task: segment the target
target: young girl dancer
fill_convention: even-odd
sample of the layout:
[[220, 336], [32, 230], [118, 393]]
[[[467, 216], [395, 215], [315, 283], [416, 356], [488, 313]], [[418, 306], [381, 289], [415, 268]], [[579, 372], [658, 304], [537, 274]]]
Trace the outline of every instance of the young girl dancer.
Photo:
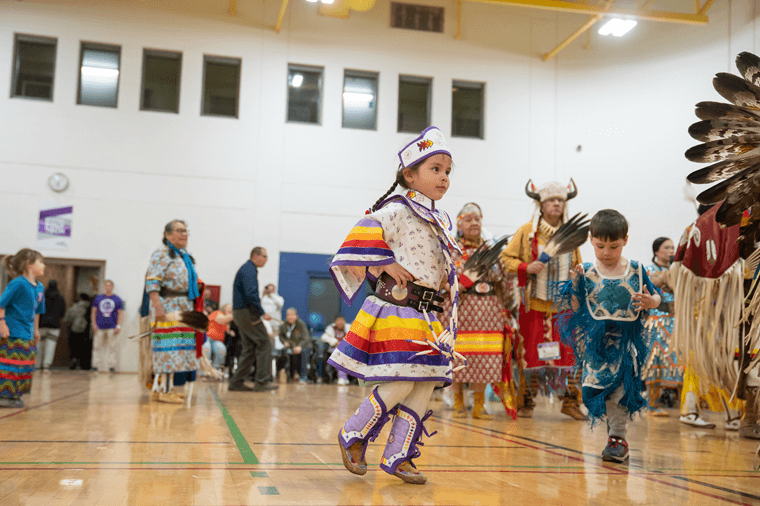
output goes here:
[[10, 282], [0, 296], [0, 361], [4, 366], [0, 371], [0, 407], [19, 408], [25, 406], [20, 396], [30, 391], [36, 356], [36, 343], [40, 342], [39, 323], [39, 315], [45, 312], [44, 295], [44, 287], [35, 278], [44, 275], [45, 267], [42, 256], [39, 252], [26, 248], [21, 250], [15, 255], [9, 255], [3, 259], [3, 266], [14, 279]]
[[[423, 484], [427, 479], [410, 460], [420, 456], [419, 441], [422, 432], [429, 436], [422, 423], [433, 413], [425, 410], [435, 385], [451, 383], [451, 366], [452, 349], [441, 342], [450, 342], [456, 334], [456, 306], [453, 311], [447, 338], [442, 337], [443, 327], [432, 312], [442, 312], [439, 290], [445, 283], [457, 287], [450, 252], [458, 250], [449, 215], [435, 208], [435, 203], [448, 191], [452, 157], [442, 133], [435, 127], [429, 127], [399, 153], [400, 164], [394, 184], [373, 206], [351, 231], [331, 263], [331, 273], [344, 299], [350, 304], [367, 278], [376, 292], [367, 298], [346, 336], [330, 357], [329, 363], [338, 370], [369, 382], [379, 383], [340, 430], [339, 439], [344, 465], [353, 474], [364, 475], [367, 471], [365, 453], [369, 441], [374, 441], [392, 414], [396, 417], [379, 467], [408, 483]], [[403, 195], [390, 196], [399, 184], [406, 189]]]

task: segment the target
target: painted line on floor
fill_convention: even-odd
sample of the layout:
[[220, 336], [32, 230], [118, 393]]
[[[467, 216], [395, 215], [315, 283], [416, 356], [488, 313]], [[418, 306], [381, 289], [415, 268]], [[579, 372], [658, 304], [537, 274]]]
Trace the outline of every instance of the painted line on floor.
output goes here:
[[227, 445], [232, 444], [229, 442], [199, 442], [177, 441], [97, 441], [93, 440], [61, 441], [37, 440], [0, 440], [0, 443], [61, 443], [84, 444], [177, 444], [200, 445]]
[[[588, 463], [596, 467], [609, 470], [621, 475], [626, 475], [635, 477], [639, 477], [648, 481], [662, 484], [666, 486], [709, 497], [715, 499], [734, 504], [739, 504], [743, 506], [748, 504], [724, 497], [682, 486], [672, 483], [656, 479], [644, 474], [630, 470], [627, 465], [625, 470], [601, 464], [602, 465], [591, 462]], [[533, 449], [541, 451], [568, 459], [585, 462], [585, 460], [578, 457], [562, 454], [545, 448], [541, 448], [516, 441], [508, 439], [503, 436], [480, 432], [481, 427], [464, 424], [466, 427], [458, 426], [439, 418], [439, 423], [463, 430], [500, 439], [517, 444], [521, 444]], [[553, 447], [551, 444], [543, 442], [538, 443]], [[491, 432], [499, 432], [492, 429]], [[735, 490], [730, 492], [736, 494]], [[471, 427], [475, 427], [477, 430]]]
[[1, 416], [0, 415], [0, 419], [2, 419], [18, 415], [28, 411], [42, 407], [68, 399], [85, 393], [89, 393], [91, 390], [89, 389], [72, 394], [50, 401], [38, 405], [22, 408], [21, 410]]
[[[426, 444], [425, 448], [466, 448], [489, 449], [526, 449], [522, 446], [500, 446], [478, 445], [434, 445]], [[282, 446], [335, 446], [335, 443], [300, 443], [296, 442], [290, 443], [252, 442], [251, 445]]]
[[707, 487], [725, 492], [736, 494], [746, 498], [755, 500], [760, 501], [760, 496], [747, 493], [730, 489], [716, 485], [711, 484], [702, 482], [681, 476], [672, 476], [672, 478], [685, 481], [689, 483], [696, 484], [702, 486]]
[[243, 464], [258, 464], [259, 462], [253, 451], [235, 422], [233, 418], [229, 413], [227, 409], [222, 402], [216, 391], [211, 387], [209, 387], [217, 403], [227, 424], [229, 430], [235, 442], [243, 460]]

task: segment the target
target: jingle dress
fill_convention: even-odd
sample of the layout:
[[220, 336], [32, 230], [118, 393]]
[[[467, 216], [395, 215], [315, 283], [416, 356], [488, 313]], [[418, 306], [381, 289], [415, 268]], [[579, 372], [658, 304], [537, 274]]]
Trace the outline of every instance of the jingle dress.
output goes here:
[[[433, 200], [418, 192], [409, 189], [404, 195], [395, 195], [383, 201], [375, 212], [365, 215], [351, 231], [331, 263], [331, 274], [345, 301], [350, 305], [367, 277], [372, 283], [379, 271], [372, 268], [397, 262], [413, 276], [415, 284], [438, 291], [446, 278], [452, 284], [455, 274], [450, 252], [458, 250], [456, 240], [451, 233], [452, 225], [448, 214], [435, 208]], [[347, 334], [329, 358], [328, 363], [339, 370], [368, 382], [399, 381], [432, 381], [450, 384], [452, 380], [449, 360], [437, 351], [426, 355], [415, 356], [417, 352], [428, 351], [430, 347], [408, 342], [409, 340], [434, 341], [433, 335], [423, 313], [413, 308], [395, 305], [372, 295], [367, 298]], [[440, 334], [444, 327], [433, 312], [427, 312], [434, 332]]]

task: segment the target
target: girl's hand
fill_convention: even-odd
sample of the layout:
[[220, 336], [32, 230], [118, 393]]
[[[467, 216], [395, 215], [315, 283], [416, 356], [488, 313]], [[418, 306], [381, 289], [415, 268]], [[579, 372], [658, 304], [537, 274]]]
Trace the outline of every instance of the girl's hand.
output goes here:
[[154, 309], [155, 321], [160, 322], [162, 322], [166, 320], [166, 314], [164, 309], [162, 305], [158, 304]]
[[38, 329], [37, 328], [34, 332], [34, 338], [36, 343], [39, 344], [41, 340], [41, 335]]
[[7, 338], [11, 337], [10, 336], [10, 332], [8, 327], [5, 321], [4, 320], [0, 320], [0, 337]]
[[649, 293], [647, 286], [643, 286], [643, 293], [637, 293], [632, 296], [634, 300], [633, 306], [636, 311], [640, 311], [644, 309], [652, 309], [658, 307], [660, 301], [660, 297], [658, 293], [653, 295]]
[[405, 269], [397, 263], [393, 262], [395, 263], [383, 266], [383, 271], [392, 277], [401, 288], [406, 288], [407, 281], [413, 281], [414, 277]]
[[585, 275], [585, 272], [582, 265], [580, 264], [579, 264], [569, 271], [569, 275], [574, 285], [578, 283], [577, 282], [580, 277], [581, 276]]

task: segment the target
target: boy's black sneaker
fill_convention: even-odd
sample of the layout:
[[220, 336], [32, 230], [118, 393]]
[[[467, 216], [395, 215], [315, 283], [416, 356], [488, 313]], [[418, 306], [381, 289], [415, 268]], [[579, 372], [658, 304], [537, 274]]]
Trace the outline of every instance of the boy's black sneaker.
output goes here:
[[629, 454], [628, 443], [622, 438], [612, 436], [608, 438], [608, 443], [602, 454], [603, 461], [609, 461], [621, 463], [627, 461], [629, 458]]

